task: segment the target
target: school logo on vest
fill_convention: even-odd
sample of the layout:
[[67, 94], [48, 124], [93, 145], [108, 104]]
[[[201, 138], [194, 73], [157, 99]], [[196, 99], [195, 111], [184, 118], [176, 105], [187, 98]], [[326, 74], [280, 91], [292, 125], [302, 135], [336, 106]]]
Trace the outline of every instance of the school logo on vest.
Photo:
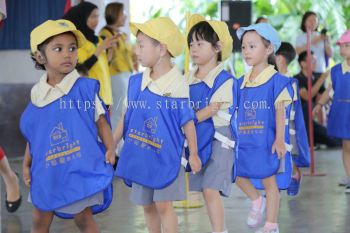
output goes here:
[[245, 119], [248, 120], [255, 120], [256, 118], [256, 109], [247, 109], [245, 112]]
[[73, 160], [81, 157], [80, 149], [80, 140], [71, 140], [68, 132], [64, 127], [63, 123], [59, 122], [51, 131], [50, 136], [50, 146], [49, 150], [45, 153], [46, 168], [56, 166], [61, 164], [62, 165]]
[[158, 127], [157, 123], [158, 119], [157, 117], [153, 117], [144, 121], [143, 130], [141, 131], [134, 129], [130, 129], [130, 131], [128, 135], [127, 142], [132, 143], [136, 146], [146, 150], [152, 150], [159, 154], [162, 147], [163, 141], [161, 138], [154, 136], [157, 132], [157, 127]]
[[50, 145], [53, 146], [63, 143], [68, 141], [68, 133], [64, 128], [62, 122], [61, 122], [51, 131], [50, 136]]
[[147, 133], [154, 134], [156, 133], [157, 127], [157, 117], [152, 117], [154, 118], [147, 119], [144, 123], [144, 129]]

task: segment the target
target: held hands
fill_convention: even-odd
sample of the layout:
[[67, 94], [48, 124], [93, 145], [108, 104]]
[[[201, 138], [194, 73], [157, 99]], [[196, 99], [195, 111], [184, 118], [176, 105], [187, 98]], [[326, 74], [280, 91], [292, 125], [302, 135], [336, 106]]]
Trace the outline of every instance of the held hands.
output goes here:
[[314, 107], [312, 112], [313, 116], [318, 116], [316, 115], [320, 114], [322, 107], [322, 105], [320, 104], [316, 104], [316, 106]]
[[112, 150], [107, 150], [105, 156], [105, 161], [107, 164], [111, 164], [113, 167], [115, 163], [115, 152]]
[[117, 47], [117, 41], [120, 36], [121, 35], [117, 34], [116, 35], [106, 38], [101, 45], [103, 48], [104, 49], [115, 48]]
[[30, 171], [30, 167], [27, 166], [23, 168], [23, 180], [26, 186], [29, 187], [31, 186], [31, 178]]
[[201, 169], [201, 165], [202, 167], [201, 161], [197, 153], [193, 154], [190, 154], [189, 159], [189, 163], [191, 167], [193, 174], [194, 174], [200, 171]]
[[272, 154], [277, 153], [279, 159], [283, 158], [285, 156], [287, 149], [286, 151], [286, 146], [284, 142], [284, 140], [279, 140], [277, 138], [273, 144], [272, 149]]
[[219, 111], [221, 106], [223, 103], [215, 102], [209, 104], [209, 108], [211, 109], [211, 112], [218, 112]]

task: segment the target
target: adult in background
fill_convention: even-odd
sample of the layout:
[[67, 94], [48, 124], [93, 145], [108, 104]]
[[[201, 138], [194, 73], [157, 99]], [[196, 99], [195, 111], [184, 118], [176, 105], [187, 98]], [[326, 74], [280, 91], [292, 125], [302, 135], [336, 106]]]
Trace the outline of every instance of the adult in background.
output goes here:
[[319, 22], [318, 17], [316, 13], [311, 11], [307, 11], [303, 16], [301, 24], [301, 29], [303, 33], [298, 36], [296, 40], [296, 49], [297, 55], [307, 50], [307, 29], [311, 29], [311, 50], [313, 51], [316, 58], [316, 63], [315, 67], [314, 72], [320, 75], [326, 71], [326, 60], [332, 56], [332, 50], [330, 44], [330, 39], [328, 35], [326, 35], [326, 31], [322, 31], [322, 33], [317, 32]]

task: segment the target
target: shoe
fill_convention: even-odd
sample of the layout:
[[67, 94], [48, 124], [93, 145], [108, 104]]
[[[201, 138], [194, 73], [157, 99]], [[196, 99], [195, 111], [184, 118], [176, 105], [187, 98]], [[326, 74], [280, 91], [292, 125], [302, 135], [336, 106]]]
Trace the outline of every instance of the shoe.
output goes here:
[[341, 186], [347, 186], [349, 182], [349, 178], [345, 177], [342, 177], [340, 181], [339, 179], [338, 185]]
[[[5, 198], [5, 203], [7, 211], [10, 213], [13, 213], [14, 212], [20, 207], [21, 203], [21, 195], [18, 200], [13, 202], [7, 201], [7, 198]], [[4, 196], [6, 197], [8, 195]]]
[[292, 178], [291, 182], [287, 190], [287, 195], [290, 196], [297, 196], [299, 194], [302, 178], [302, 177], [301, 175], [299, 179], [297, 179], [293, 177]]
[[[8, 212], [11, 213], [15, 212], [20, 206], [21, 204], [21, 193], [19, 199], [13, 202], [8, 201], [7, 198], [7, 194], [5, 194], [5, 205]], [[18, 179], [19, 182], [19, 177], [18, 173], [15, 173]]]
[[264, 227], [261, 228], [254, 232], [257, 233], [279, 233], [279, 228], [278, 227], [274, 229], [270, 230]]
[[263, 215], [265, 211], [266, 205], [266, 198], [264, 197], [260, 197], [262, 198], [262, 202], [260, 208], [256, 209], [252, 207], [249, 213], [247, 220], [247, 225], [252, 228], [254, 228], [261, 224], [261, 223], [263, 219]]

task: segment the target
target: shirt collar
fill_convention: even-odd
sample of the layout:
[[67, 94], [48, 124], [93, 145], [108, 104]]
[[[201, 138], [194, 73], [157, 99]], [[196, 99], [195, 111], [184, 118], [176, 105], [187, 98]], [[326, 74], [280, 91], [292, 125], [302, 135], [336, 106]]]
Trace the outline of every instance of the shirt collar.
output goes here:
[[342, 64], [342, 73], [345, 74], [346, 72], [350, 72], [350, 67], [345, 60]]
[[175, 64], [172, 69], [168, 72], [157, 79], [155, 80], [153, 80], [150, 76], [151, 69], [149, 68], [148, 68], [143, 72], [141, 88], [142, 91], [152, 83], [156, 84], [157, 88], [164, 94], [164, 93], [175, 79], [182, 75], [180, 73], [180, 72], [177, 67]]
[[245, 76], [244, 74], [244, 79], [240, 88], [242, 89], [245, 87], [254, 87], [259, 86], [265, 83], [270, 80], [273, 75], [277, 72], [272, 65], [270, 65], [264, 69], [252, 82], [249, 79], [250, 76], [252, 72], [252, 68]]
[[31, 99], [33, 103], [46, 102], [46, 98], [48, 98], [49, 94], [50, 91], [55, 88], [61, 92], [62, 92], [62, 96], [68, 94], [71, 89], [76, 81], [79, 77], [80, 76], [78, 72], [74, 69], [74, 70], [65, 76], [60, 83], [56, 84], [55, 86], [51, 86], [51, 85], [47, 83], [47, 73], [45, 72], [42, 76], [37, 84], [35, 84], [31, 92]]
[[221, 62], [214, 68], [202, 79], [195, 77], [195, 73], [197, 72], [198, 68], [196, 65], [195, 67], [191, 73], [189, 75], [189, 83], [192, 84], [198, 83], [202, 81], [210, 88], [212, 88], [214, 84], [216, 78], [219, 74], [224, 68], [224, 64]]

